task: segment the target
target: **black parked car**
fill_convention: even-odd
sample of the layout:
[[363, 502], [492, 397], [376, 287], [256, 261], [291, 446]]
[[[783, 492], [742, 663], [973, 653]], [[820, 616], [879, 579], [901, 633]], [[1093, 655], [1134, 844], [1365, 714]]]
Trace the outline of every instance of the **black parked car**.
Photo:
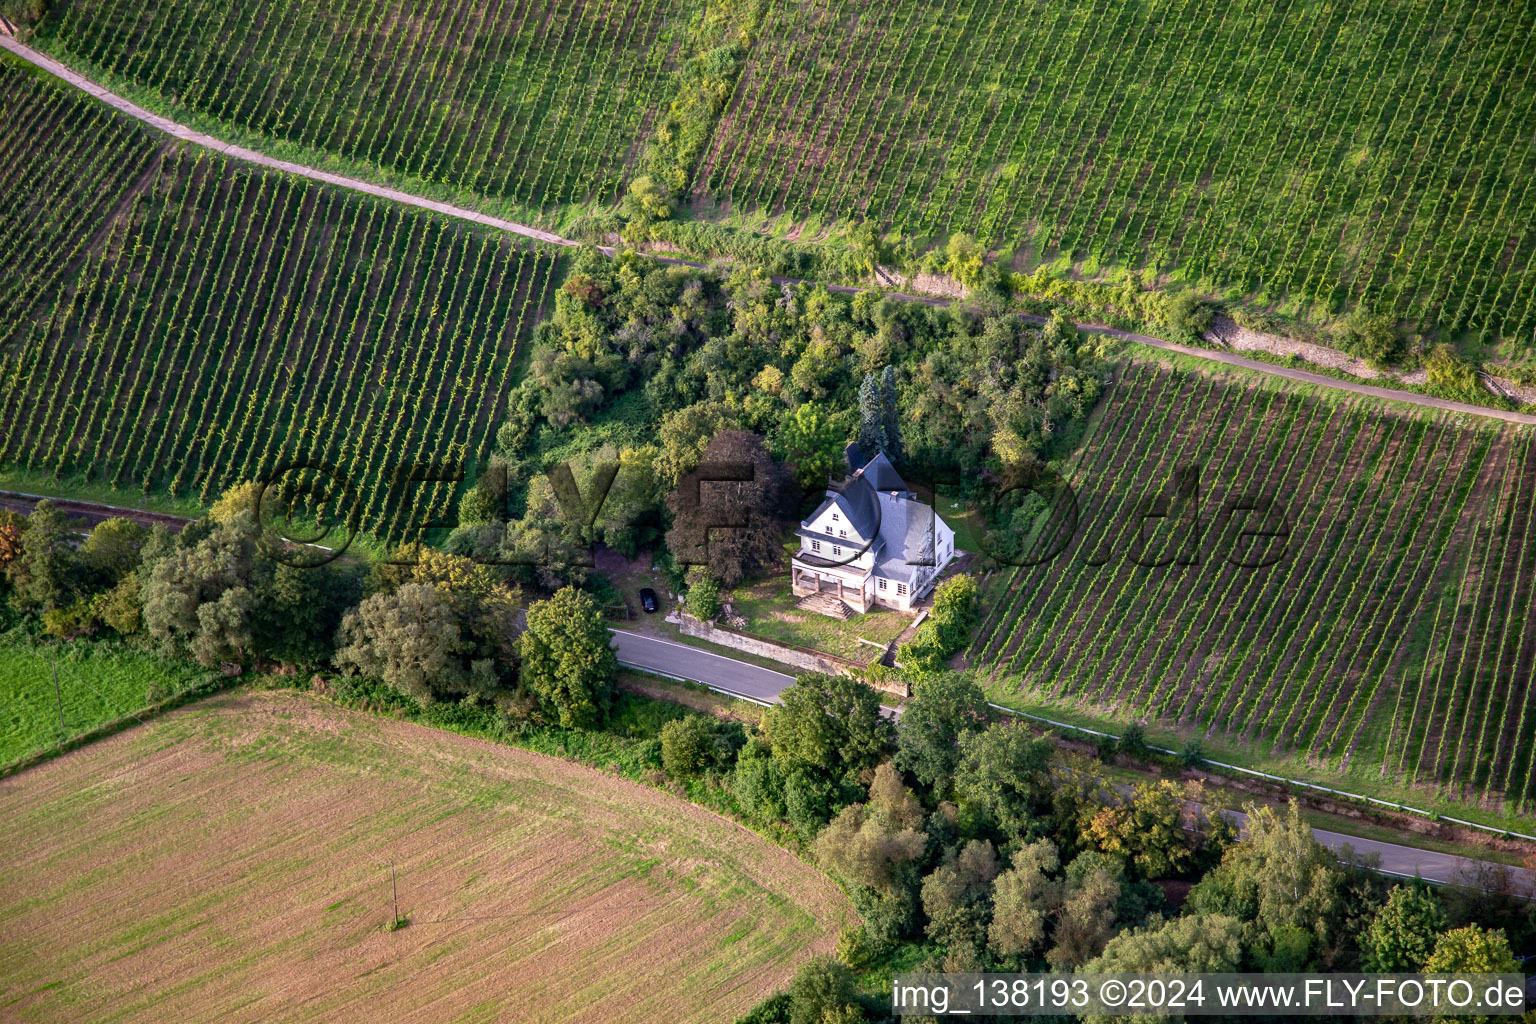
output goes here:
[[643, 610], [648, 613], [653, 613], [657, 611], [658, 607], [658, 601], [657, 596], [654, 590], [650, 588], [642, 588], [639, 592], [639, 597]]

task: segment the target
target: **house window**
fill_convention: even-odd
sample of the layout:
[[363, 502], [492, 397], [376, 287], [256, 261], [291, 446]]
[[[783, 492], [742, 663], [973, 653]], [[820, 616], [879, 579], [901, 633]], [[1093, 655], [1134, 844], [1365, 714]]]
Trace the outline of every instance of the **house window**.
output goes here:
[[847, 530], [839, 530], [840, 537], [847, 538]]
[[879, 590], [883, 591], [887, 590], [888, 583], [886, 579], [882, 578], [878, 580], [878, 586]]
[[839, 514], [834, 512], [831, 517], [833, 521], [839, 521]]
[[896, 588], [898, 595], [905, 595], [907, 592], [907, 588], [906, 584], [898, 583]]
[[826, 525], [825, 530], [826, 534], [830, 535], [833, 533], [833, 529], [830, 525]]
[[839, 556], [842, 554], [842, 550], [840, 546], [834, 545], [832, 551], [834, 556]]
[[821, 549], [820, 542], [813, 540], [811, 543], [811, 547], [812, 551], [819, 552]]

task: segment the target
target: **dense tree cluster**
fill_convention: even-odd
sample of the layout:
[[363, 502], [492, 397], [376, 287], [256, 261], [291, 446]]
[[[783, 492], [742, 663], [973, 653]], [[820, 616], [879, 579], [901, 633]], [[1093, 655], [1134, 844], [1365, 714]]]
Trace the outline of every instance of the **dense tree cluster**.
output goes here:
[[529, 373], [513, 395], [507, 420], [498, 436], [498, 455], [522, 478], [549, 458], [566, 459], [612, 443], [650, 461], [662, 486], [669, 489], [696, 466], [706, 446], [724, 428], [762, 436], [775, 456], [789, 462], [801, 487], [815, 494], [838, 469], [838, 455], [850, 439], [903, 458], [916, 479], [941, 476], [965, 487], [1005, 466], [1032, 465], [1045, 458], [1055, 437], [1091, 409], [1101, 390], [1101, 351], [1060, 316], [1040, 327], [1016, 315], [894, 301], [869, 292], [848, 300], [816, 286], [775, 285], [762, 271], [741, 267], [719, 272], [664, 265], [630, 252], [610, 261], [588, 250], [579, 256], [549, 318], [535, 333]]

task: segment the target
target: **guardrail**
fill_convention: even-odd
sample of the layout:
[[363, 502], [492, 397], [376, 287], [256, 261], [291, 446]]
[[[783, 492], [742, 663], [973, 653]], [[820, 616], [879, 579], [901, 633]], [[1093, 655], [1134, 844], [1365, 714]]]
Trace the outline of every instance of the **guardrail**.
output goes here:
[[[1501, 837], [1519, 839], [1536, 842], [1536, 836], [1445, 815], [1425, 809], [1326, 786], [1201, 757], [1200, 763], [1208, 766], [1368, 804], [1479, 830]], [[1086, 734], [1118, 741], [1120, 737], [1114, 734], [1051, 719], [988, 702], [989, 706], [1003, 713]], [[1179, 751], [1148, 744], [1146, 749], [1179, 757]]]

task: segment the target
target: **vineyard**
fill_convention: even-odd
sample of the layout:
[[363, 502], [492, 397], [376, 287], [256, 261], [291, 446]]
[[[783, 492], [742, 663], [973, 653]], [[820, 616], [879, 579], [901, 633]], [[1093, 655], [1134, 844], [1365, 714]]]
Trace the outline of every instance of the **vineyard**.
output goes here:
[[[300, 514], [353, 512], [361, 529], [386, 541], [399, 540], [445, 510], [458, 486], [451, 481], [405, 483], [400, 466], [457, 461], [471, 466], [485, 455], [502, 406], [519, 340], [532, 328], [557, 272], [557, 257], [445, 220], [224, 161], [205, 152], [170, 149], [149, 160], [144, 142], [130, 136], [100, 160], [70, 164], [49, 151], [50, 129], [80, 116], [74, 100], [0, 63], [0, 106], [27, 105], [34, 122], [22, 132], [9, 120], [0, 140], [11, 161], [0, 202], [26, 215], [6, 222], [25, 251], [45, 257], [58, 287], [30, 294], [36, 316], [12, 305], [0, 328], [0, 465], [67, 481], [96, 482], [207, 502], [235, 481], [270, 477], [284, 465], [324, 462], [351, 488], [309, 496]], [[16, 194], [36, 181], [78, 205], [61, 210]], [[62, 229], [51, 217], [80, 218]], [[112, 174], [98, 166], [127, 164]]]
[[415, 0], [411, 2], [284, 0], [256, 8], [191, 0], [132, 5], [119, 0], [75, 0], [57, 5], [53, 31], [41, 44], [67, 61], [152, 92], [161, 100], [238, 125], [260, 135], [436, 184], [507, 199], [531, 207], [612, 200], [651, 110], [664, 100], [668, 56], [678, 44], [683, 0], [532, 4], [518, 0]]
[[887, 3], [853, 0], [832, 4], [774, 4], [696, 178], [696, 194], [748, 215], [757, 210], [830, 220], [865, 217], [923, 239], [963, 229], [1029, 267], [1064, 256], [1090, 275], [1105, 265], [1147, 266], [1271, 301], [1342, 308], [1361, 297], [1427, 324], [1529, 337], [1536, 315], [1536, 148], [1532, 148], [1536, 22], [1529, 4], [1319, 3], [1194, 0]]
[[1327, 316], [1362, 303], [1449, 335], [1464, 330], [1527, 341], [1536, 325], [1536, 83], [1536, 18], [1529, 4], [1368, 1], [1354, 4], [1199, 0], [880, 3], [864, 0], [701, 4], [696, 0], [533, 4], [525, 0], [347, 0], [335, 5], [286, 0], [254, 10], [203, 0], [62, 0], [37, 43], [71, 65], [146, 95], [149, 105], [198, 114], [298, 152], [509, 202], [541, 220], [615, 201], [677, 92], [685, 58], [720, 43], [709, 27], [730, 7], [755, 26], [730, 98], [692, 171], [695, 212], [760, 227], [765, 214], [805, 228], [866, 219], [926, 246], [964, 230], [1024, 269], [1047, 264], [1093, 276], [1114, 268], [1146, 269], [1308, 316]]
[[[1076, 533], [1056, 559], [994, 575], [973, 656], [991, 672], [996, 694], [1139, 719], [1320, 767], [1435, 788], [1448, 796], [1525, 808], [1536, 796], [1533, 774], [1536, 716], [1526, 714], [1536, 662], [1536, 630], [1529, 629], [1536, 586], [1536, 544], [1531, 532], [1536, 466], [1532, 431], [1389, 413], [1373, 405], [1132, 362], [1107, 399], [1102, 423], [1079, 453], [1072, 480], [1079, 501]], [[1067, 536], [1071, 506], [1059, 501], [1056, 520]]]

